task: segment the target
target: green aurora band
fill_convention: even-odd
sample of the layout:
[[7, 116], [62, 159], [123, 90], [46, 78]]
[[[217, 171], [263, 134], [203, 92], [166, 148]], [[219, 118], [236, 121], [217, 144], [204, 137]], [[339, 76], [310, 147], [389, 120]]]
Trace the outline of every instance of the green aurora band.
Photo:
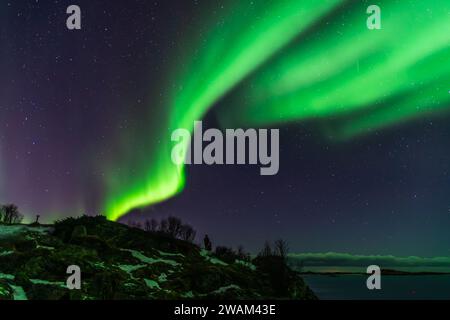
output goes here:
[[[179, 64], [182, 69], [172, 87], [173, 91], [158, 117], [150, 121], [152, 129], [158, 134], [149, 138], [141, 134], [146, 129], [138, 130], [123, 140], [141, 144], [140, 149], [112, 164], [106, 181], [107, 193], [104, 209], [109, 219], [116, 220], [133, 209], [145, 207], [168, 199], [182, 190], [186, 180], [183, 166], [177, 166], [171, 162], [171, 132], [179, 127], [192, 130], [193, 122], [200, 119], [222, 99], [222, 106], [216, 111], [223, 127], [271, 126], [291, 122], [316, 121], [326, 136], [342, 140], [350, 138], [425, 115], [440, 114], [450, 109], [450, 2], [445, 0], [433, 1], [420, 0], [378, 1], [382, 16], [382, 30], [369, 30], [366, 26], [366, 9], [371, 3], [366, 1], [310, 0], [256, 1], [247, 3], [235, 0], [228, 2], [227, 12], [219, 19], [207, 22], [208, 32], [202, 33], [195, 42], [199, 46]], [[131, 168], [124, 171], [112, 168]]]

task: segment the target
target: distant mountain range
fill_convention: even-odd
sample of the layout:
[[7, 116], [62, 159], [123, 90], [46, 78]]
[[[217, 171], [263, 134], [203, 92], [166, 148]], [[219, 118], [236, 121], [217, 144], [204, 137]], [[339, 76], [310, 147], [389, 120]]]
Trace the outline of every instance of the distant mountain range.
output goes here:
[[415, 256], [403, 257], [399, 257], [391, 255], [357, 255], [345, 253], [340, 253], [330, 252], [328, 253], [294, 253], [289, 255], [289, 264], [293, 269], [303, 272], [326, 273], [365, 273], [368, 266], [373, 265], [378, 265], [387, 274], [392, 274], [394, 271], [397, 275], [404, 274], [443, 274], [450, 273], [450, 257], [419, 257]]

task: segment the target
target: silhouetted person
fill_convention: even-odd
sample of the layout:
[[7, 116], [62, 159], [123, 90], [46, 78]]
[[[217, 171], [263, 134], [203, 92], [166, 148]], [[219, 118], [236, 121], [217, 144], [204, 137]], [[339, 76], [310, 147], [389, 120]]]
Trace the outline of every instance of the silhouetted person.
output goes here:
[[39, 221], [40, 215], [36, 215], [36, 219], [35, 224], [39, 224]]
[[205, 235], [204, 240], [204, 246], [207, 251], [211, 251], [212, 249], [212, 244], [208, 236], [209, 235]]

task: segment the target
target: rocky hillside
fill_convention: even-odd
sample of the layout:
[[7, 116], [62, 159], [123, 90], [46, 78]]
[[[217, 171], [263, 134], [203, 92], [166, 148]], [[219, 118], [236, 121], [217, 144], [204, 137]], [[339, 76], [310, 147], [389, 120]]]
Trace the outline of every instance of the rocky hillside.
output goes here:
[[[33, 299], [44, 300], [67, 299], [233, 299], [315, 299], [314, 295], [297, 274], [289, 269], [285, 270], [288, 285], [280, 291], [267, 263], [237, 261], [228, 264], [193, 244], [108, 221], [102, 217], [83, 217], [75, 219], [70, 218], [51, 226], [33, 225], [0, 225], [0, 299]], [[82, 285], [80, 290], [68, 290], [65, 282], [69, 276], [66, 272], [69, 265], [80, 266]]]

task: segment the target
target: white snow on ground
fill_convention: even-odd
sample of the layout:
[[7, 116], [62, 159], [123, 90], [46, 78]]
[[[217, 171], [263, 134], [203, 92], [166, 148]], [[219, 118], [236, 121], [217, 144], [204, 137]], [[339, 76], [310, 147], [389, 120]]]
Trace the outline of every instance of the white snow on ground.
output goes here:
[[5, 289], [5, 290], [0, 287], [0, 296], [3, 296], [9, 292]]
[[228, 264], [224, 262], [223, 261], [216, 258], [209, 258], [209, 262], [213, 264], [224, 265], [222, 266], [227, 266]]
[[0, 258], [2, 256], [6, 256], [14, 253], [14, 251], [2, 251], [4, 252], [0, 252]]
[[[162, 263], [167, 264], [173, 267], [181, 266], [176, 261], [164, 259], [156, 259], [148, 257], [138, 251], [129, 249], [121, 249], [122, 251], [126, 251], [131, 253], [133, 257], [139, 260], [143, 264], [133, 265], [117, 265], [120, 269], [126, 272], [134, 279], [132, 273], [137, 270], [145, 267], [148, 265], [156, 263]], [[144, 279], [148, 287], [161, 290], [158, 282], [154, 280]], [[158, 277], [158, 281], [162, 283], [167, 281], [167, 276], [164, 272]], [[168, 272], [173, 271], [169, 270]]]
[[[13, 290], [13, 294], [14, 300], [28, 300], [25, 292], [22, 287], [8, 284]], [[14, 280], [14, 275], [0, 273], [0, 279], [10, 280]]]
[[[121, 249], [121, 250], [130, 252], [134, 258], [138, 259], [141, 262], [146, 264], [134, 265], [120, 265], [119, 267], [123, 270], [127, 272], [132, 276], [132, 272], [136, 270], [155, 263], [162, 263], [167, 264], [173, 267], [180, 266], [180, 263], [172, 260], [164, 259], [159, 259], [151, 258], [146, 256], [142, 253], [138, 251], [130, 249]], [[148, 279], [144, 279], [145, 283], [149, 288], [154, 289], [163, 290], [158, 283], [163, 283], [167, 281], [167, 273], [161, 273], [157, 281]], [[166, 257], [173, 254], [166, 254]], [[168, 270], [169, 273], [173, 272], [172, 270]]]
[[205, 250], [206, 249], [201, 249], [200, 254], [201, 256], [206, 258], [207, 257], [209, 256], [209, 251]]
[[193, 292], [191, 291], [184, 293], [181, 295], [183, 298], [193, 298], [194, 296]]
[[50, 232], [51, 228], [47, 227], [31, 227], [24, 225], [0, 225], [0, 239], [4, 240], [5, 239], [12, 238], [28, 233], [40, 233], [42, 234]]
[[127, 251], [131, 253], [133, 257], [144, 263], [148, 264], [161, 263], [167, 264], [172, 266], [175, 267], [180, 265], [179, 263], [173, 260], [161, 259], [156, 259], [148, 257], [144, 255], [140, 252], [135, 250], [127, 249], [123, 249], [121, 250]]
[[[28, 300], [25, 292], [21, 286], [18, 286], [9, 284], [10, 286], [13, 290], [14, 300]], [[64, 287], [62, 288], [66, 288], [66, 285], [62, 282], [51, 282], [46, 280], [36, 279], [30, 279], [30, 281], [34, 284], [50, 285]], [[0, 273], [0, 279], [3, 279], [12, 281], [15, 279], [14, 275]]]
[[206, 260], [213, 264], [221, 265], [225, 266], [229, 265], [228, 264], [219, 259], [215, 258], [210, 256], [210, 252], [204, 249], [203, 248], [200, 252], [200, 255], [204, 257], [205, 259]]
[[249, 262], [241, 260], [236, 260], [235, 263], [240, 264], [246, 267], [247, 267], [253, 271], [257, 270], [256, 269], [256, 266], [253, 264]]
[[38, 244], [36, 248], [39, 249], [53, 250], [55, 249], [54, 247], [39, 245]]
[[12, 226], [0, 225], [0, 239], [5, 239], [24, 233], [24, 226]]
[[99, 269], [105, 269], [105, 265], [103, 261], [99, 262], [92, 263], [93, 266]]
[[145, 267], [147, 265], [119, 265], [119, 268], [124, 271], [130, 274], [132, 273], [132, 272]]
[[55, 286], [59, 286], [63, 288], [67, 288], [66, 284], [63, 282], [53, 282], [45, 280], [37, 279], [30, 279], [30, 280], [33, 284], [50, 285]]
[[212, 292], [212, 294], [222, 294], [229, 290], [233, 289], [240, 290], [242, 289], [238, 286], [233, 284], [228, 286], [222, 287]]
[[14, 278], [14, 275], [0, 273], [0, 279], [10, 280], [14, 280], [15, 276]]
[[14, 294], [14, 300], [28, 300], [28, 299], [25, 292], [22, 287], [13, 285], [10, 285], [11, 287], [14, 291], [13, 296]]
[[158, 250], [158, 253], [162, 256], [177, 256], [182, 257], [184, 258], [185, 256], [183, 254], [179, 253], [169, 253]]
[[157, 289], [161, 290], [160, 286], [159, 286], [158, 282], [154, 281], [155, 280], [144, 279], [147, 286], [151, 288], [152, 289]]

